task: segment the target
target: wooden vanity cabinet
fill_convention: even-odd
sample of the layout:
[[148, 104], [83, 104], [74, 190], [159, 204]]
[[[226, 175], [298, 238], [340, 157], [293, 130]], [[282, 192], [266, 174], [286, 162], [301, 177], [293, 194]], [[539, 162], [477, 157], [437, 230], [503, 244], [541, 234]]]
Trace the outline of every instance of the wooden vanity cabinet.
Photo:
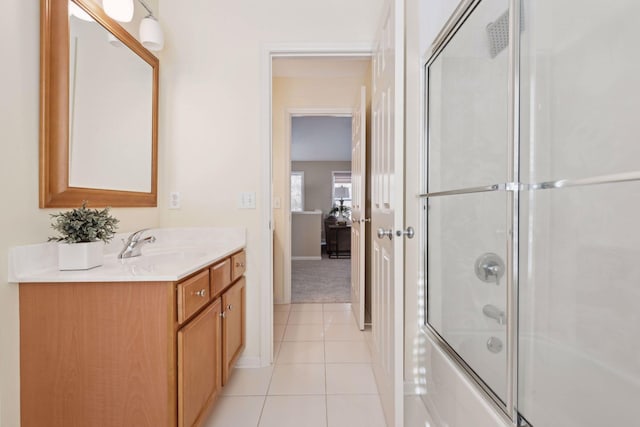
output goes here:
[[197, 427], [202, 425], [245, 345], [245, 278], [240, 276], [233, 278], [234, 256], [244, 264], [244, 250], [199, 271], [179, 282], [144, 282], [20, 283], [21, 427], [120, 427], [125, 426], [148, 427]]
[[242, 277], [222, 295], [222, 305], [224, 312], [223, 318], [222, 351], [223, 358], [222, 369], [222, 380], [223, 386], [227, 384], [231, 371], [245, 347], [245, 324], [246, 312], [245, 314], [246, 298], [245, 293], [246, 285], [245, 278]]
[[196, 421], [206, 415], [206, 410], [215, 399], [222, 386], [221, 370], [222, 366], [221, 351], [221, 336], [222, 330], [221, 301], [218, 299], [178, 332], [178, 427], [186, 427], [196, 425]]

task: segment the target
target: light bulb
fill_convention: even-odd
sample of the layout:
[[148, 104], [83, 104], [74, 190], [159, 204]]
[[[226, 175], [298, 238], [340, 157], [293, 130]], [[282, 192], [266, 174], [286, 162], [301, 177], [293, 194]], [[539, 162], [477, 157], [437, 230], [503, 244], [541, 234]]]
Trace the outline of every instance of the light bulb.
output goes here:
[[103, 0], [103, 8], [106, 14], [117, 21], [122, 22], [129, 22], [132, 20], [134, 12], [134, 5], [133, 0]]

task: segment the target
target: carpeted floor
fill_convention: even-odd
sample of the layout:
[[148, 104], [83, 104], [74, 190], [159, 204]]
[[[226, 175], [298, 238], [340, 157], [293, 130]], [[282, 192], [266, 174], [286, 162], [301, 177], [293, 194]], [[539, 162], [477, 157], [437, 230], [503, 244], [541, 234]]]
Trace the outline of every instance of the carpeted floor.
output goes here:
[[343, 302], [350, 302], [350, 277], [351, 259], [330, 259], [323, 253], [323, 259], [318, 261], [292, 261], [292, 303], [297, 303], [320, 302], [324, 303]]

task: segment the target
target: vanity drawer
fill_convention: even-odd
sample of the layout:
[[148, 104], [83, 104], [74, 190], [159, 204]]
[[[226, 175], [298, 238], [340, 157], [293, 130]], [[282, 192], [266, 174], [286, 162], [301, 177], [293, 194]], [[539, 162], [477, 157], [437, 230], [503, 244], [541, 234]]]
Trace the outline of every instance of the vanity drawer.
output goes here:
[[215, 265], [210, 268], [211, 282], [211, 292], [213, 296], [223, 291], [231, 282], [231, 259], [228, 258], [221, 262]]
[[234, 281], [243, 275], [245, 271], [246, 267], [246, 260], [245, 251], [241, 251], [231, 257], [232, 265], [232, 281]]
[[178, 323], [182, 323], [210, 301], [209, 272], [210, 271], [206, 270], [182, 282], [177, 285]]

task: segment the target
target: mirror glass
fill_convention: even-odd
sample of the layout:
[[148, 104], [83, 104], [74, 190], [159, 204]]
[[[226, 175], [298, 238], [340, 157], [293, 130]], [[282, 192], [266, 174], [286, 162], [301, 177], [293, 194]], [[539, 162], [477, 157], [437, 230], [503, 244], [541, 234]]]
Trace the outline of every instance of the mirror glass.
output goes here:
[[72, 14], [69, 18], [69, 32], [70, 36], [69, 57], [69, 186], [76, 187], [146, 192], [151, 192], [153, 68], [114, 36], [94, 20], [83, 20]]

